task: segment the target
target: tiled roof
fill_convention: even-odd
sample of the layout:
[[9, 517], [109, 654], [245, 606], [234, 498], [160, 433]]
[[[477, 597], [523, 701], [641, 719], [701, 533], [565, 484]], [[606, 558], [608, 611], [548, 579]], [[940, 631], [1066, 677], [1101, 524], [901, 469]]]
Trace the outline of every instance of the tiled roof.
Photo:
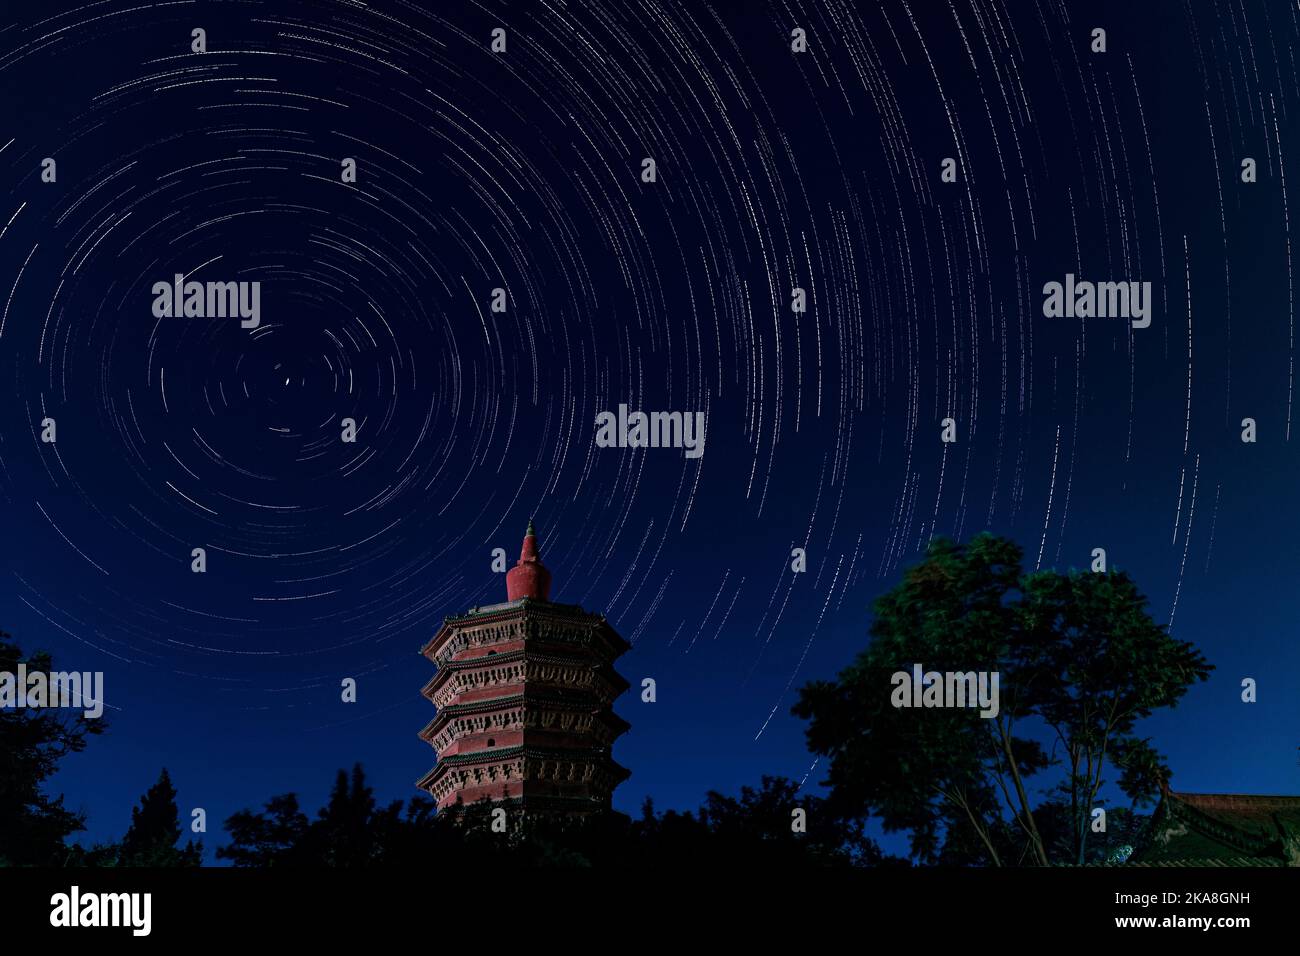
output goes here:
[[1226, 856], [1222, 857], [1198, 857], [1147, 861], [1133, 860], [1126, 862], [1111, 860], [1088, 864], [1066, 863], [1052, 864], [1058, 868], [1125, 868], [1132, 867], [1155, 868], [1190, 867], [1283, 867], [1288, 864], [1277, 858], [1238, 856]]
[[1149, 842], [1133, 855], [1130, 866], [1271, 866], [1300, 865], [1300, 796], [1225, 794], [1196, 794], [1167, 791], [1153, 815]]
[[1282, 867], [1286, 865], [1281, 859], [1273, 858], [1251, 857], [1212, 857], [1144, 862], [1131, 862], [1123, 865], [1133, 867]]

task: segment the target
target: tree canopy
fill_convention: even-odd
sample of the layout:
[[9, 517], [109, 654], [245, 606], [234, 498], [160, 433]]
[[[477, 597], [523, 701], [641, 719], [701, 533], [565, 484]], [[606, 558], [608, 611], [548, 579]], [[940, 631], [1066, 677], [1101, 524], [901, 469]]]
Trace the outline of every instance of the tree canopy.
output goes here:
[[[814, 681], [803, 688], [793, 713], [809, 721], [807, 739], [811, 751], [829, 758], [830, 808], [844, 820], [877, 816], [887, 830], [908, 832], [913, 855], [923, 862], [971, 862], [1004, 865], [1087, 861], [1091, 813], [1103, 785], [1113, 783], [1137, 805], [1151, 799], [1169, 774], [1156, 750], [1135, 732], [1137, 722], [1159, 708], [1174, 707], [1192, 685], [1207, 678], [1211, 667], [1191, 644], [1175, 639], [1147, 613], [1147, 601], [1126, 572], [1024, 571], [1022, 549], [1006, 538], [983, 534], [964, 545], [940, 537], [930, 544], [925, 559], [875, 602], [870, 644], [834, 681]], [[918, 663], [928, 671], [998, 673], [1000, 704], [995, 717], [965, 707], [901, 708], [891, 700], [891, 676]], [[1049, 800], [1035, 807], [1031, 782], [1054, 768], [1063, 771]]]
[[[84, 816], [65, 807], [63, 796], [51, 797], [44, 790], [63, 757], [84, 750], [88, 736], [103, 733], [104, 722], [85, 718], [80, 711], [45, 707], [0, 709], [0, 865], [46, 866], [63, 864], [67, 855], [66, 839], [84, 828]], [[52, 671], [50, 655], [38, 652], [27, 658], [7, 633], [0, 631], [0, 672], [16, 673], [20, 663], [25, 663], [29, 671]]]

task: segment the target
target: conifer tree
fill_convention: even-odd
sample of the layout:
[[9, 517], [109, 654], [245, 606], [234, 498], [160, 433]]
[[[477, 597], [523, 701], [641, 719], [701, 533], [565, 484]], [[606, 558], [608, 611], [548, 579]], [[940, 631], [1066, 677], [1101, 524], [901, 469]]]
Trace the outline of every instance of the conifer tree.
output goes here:
[[119, 859], [120, 864], [128, 866], [164, 867], [197, 866], [201, 864], [202, 845], [189, 840], [184, 847], [176, 846], [182, 835], [176, 801], [176, 792], [167, 770], [163, 768], [158, 780], [143, 796], [138, 807], [132, 809], [132, 822], [122, 841]]

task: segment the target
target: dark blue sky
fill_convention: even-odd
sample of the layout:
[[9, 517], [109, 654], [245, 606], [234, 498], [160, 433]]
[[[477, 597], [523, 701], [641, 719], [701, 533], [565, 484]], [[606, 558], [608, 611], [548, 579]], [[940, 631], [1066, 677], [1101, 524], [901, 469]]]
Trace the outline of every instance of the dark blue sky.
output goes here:
[[[515, 555], [528, 518], [535, 515], [557, 599], [604, 612], [635, 648], [618, 665], [633, 685], [656, 678], [656, 704], [627, 693], [616, 708], [633, 725], [614, 753], [632, 772], [615, 805], [696, 807], [708, 788], [731, 791], [768, 773], [820, 780], [789, 707], [803, 682], [832, 675], [865, 645], [870, 604], [938, 533], [965, 538], [986, 529], [1016, 538], [1032, 566], [1086, 567], [1096, 546], [1140, 582], [1156, 620], [1199, 646], [1218, 669], [1177, 708], [1144, 724], [1186, 791], [1296, 792], [1300, 736], [1295, 428], [1293, 210], [1300, 188], [1295, 12], [1273, 4], [910, 4], [575, 4], [562, 11], [451, 3], [436, 17], [405, 3], [200, 3], [137, 9], [124, 3], [0, 15], [0, 164], [8, 197], [0, 212], [0, 541], [0, 623], [25, 649], [49, 648], [62, 668], [105, 671], [111, 729], [63, 768], [55, 784], [89, 814], [89, 839], [121, 835], [133, 803], [167, 765], [185, 808], [206, 808], [211, 846], [226, 815], [292, 789], [314, 808], [339, 767], [362, 761], [381, 798], [407, 798], [434, 756], [416, 734], [434, 712], [418, 693], [432, 669], [417, 653], [444, 616], [505, 598], [490, 550]], [[154, 319], [150, 287], [179, 271], [201, 280], [262, 282], [262, 328], [252, 333], [230, 319]], [[1098, 281], [1152, 281], [1156, 303], [1148, 330], [1114, 319], [1044, 319], [1041, 287], [1070, 273]], [[594, 415], [618, 407], [706, 412], [706, 453], [595, 448]], [[191, 548], [208, 548], [207, 574], [189, 572]], [[790, 573], [793, 546], [808, 548], [808, 573]], [[339, 701], [342, 678], [359, 680], [358, 704]], [[358, 183], [340, 183], [341, 158], [357, 158]], [[1239, 702], [1245, 676], [1259, 680], [1259, 703]], [[343, 417], [361, 425], [356, 445], [338, 440]], [[940, 182], [940, 161], [958, 158], [958, 183]], [[57, 419], [57, 445], [38, 441], [45, 416]], [[1107, 52], [1089, 52], [1092, 27], [1107, 28]], [[190, 53], [191, 28], [206, 29], [208, 53]], [[808, 53], [790, 52], [792, 28], [808, 30]], [[958, 421], [957, 444], [939, 443], [943, 418]], [[488, 311], [494, 287], [508, 290], [507, 313]], [[1258, 420], [1258, 443], [1239, 440], [1245, 416]], [[1258, 183], [1240, 182], [1245, 156], [1258, 160]], [[808, 312], [790, 311], [794, 286], [808, 290]], [[507, 28], [506, 53], [487, 48], [495, 26]], [[57, 183], [40, 182], [45, 156], [57, 159]], [[643, 158], [655, 158], [658, 182], [641, 182]]]

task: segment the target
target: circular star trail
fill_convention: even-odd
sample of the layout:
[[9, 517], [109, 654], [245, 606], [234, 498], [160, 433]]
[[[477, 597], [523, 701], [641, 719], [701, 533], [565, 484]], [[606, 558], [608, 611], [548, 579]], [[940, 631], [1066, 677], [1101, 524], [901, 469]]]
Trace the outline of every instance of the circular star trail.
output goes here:
[[[799, 683], [843, 665], [863, 643], [869, 602], [938, 535], [1011, 534], [1032, 566], [1087, 566], [1096, 547], [1139, 577], [1162, 623], [1213, 628], [1216, 575], [1271, 546], [1296, 515], [1286, 489], [1295, 406], [1291, 194], [1294, 190], [1297, 11], [1266, 3], [1169, 5], [1164, 14], [1111, 5], [1000, 2], [455, 4], [290, 2], [82, 5], [55, 13], [9, 12], [0, 43], [8, 122], [1, 131], [0, 476], [9, 577], [0, 609], [75, 667], [109, 672], [109, 711], [156, 723], [183, 701], [197, 734], [284, 726], [305, 734], [362, 723], [368, 736], [400, 738], [415, 767], [427, 664], [414, 655], [444, 616], [505, 599], [493, 549], [513, 563], [526, 521], [535, 518], [558, 599], [604, 613], [635, 646], [620, 668], [665, 687], [656, 710], [625, 702], [636, 753], [656, 753], [691, 727], [701, 752], [681, 756], [680, 777], [703, 789], [709, 752], [748, 748], [799, 776], [808, 770], [789, 708]], [[1069, 275], [1098, 282], [1150, 282], [1151, 323], [1044, 316], [1044, 286]], [[705, 415], [705, 450], [598, 447], [595, 419], [620, 408]], [[259, 317], [155, 315], [155, 285], [182, 282], [258, 284]], [[359, 679], [359, 705], [337, 702], [341, 678]], [[1244, 418], [1258, 423], [1258, 442], [1241, 441]]]

